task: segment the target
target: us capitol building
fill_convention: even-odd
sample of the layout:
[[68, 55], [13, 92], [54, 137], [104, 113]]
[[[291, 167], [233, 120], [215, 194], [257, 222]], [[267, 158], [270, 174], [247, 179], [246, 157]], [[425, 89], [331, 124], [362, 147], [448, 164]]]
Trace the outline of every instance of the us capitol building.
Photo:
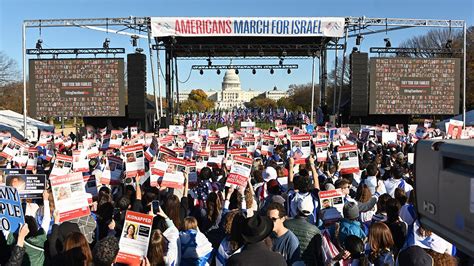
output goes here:
[[[216, 103], [215, 106], [216, 109], [222, 109], [227, 110], [235, 108], [245, 108], [244, 103], [249, 102], [253, 98], [258, 96], [262, 94], [267, 98], [272, 99], [276, 101], [283, 97], [287, 97], [288, 95], [287, 91], [279, 90], [275, 87], [271, 90], [265, 92], [252, 90], [253, 89], [246, 90], [242, 90], [239, 76], [236, 74], [234, 69], [230, 69], [225, 72], [222, 84], [222, 88], [221, 91], [210, 90], [208, 91], [204, 91], [208, 96], [208, 98]], [[179, 101], [182, 102], [187, 100], [190, 92], [191, 91], [179, 92]]]

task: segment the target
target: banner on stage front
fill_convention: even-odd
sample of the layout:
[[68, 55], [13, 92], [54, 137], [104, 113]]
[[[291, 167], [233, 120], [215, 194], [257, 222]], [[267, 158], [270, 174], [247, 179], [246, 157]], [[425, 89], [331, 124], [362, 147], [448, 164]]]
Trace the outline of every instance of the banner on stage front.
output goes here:
[[171, 36], [184, 37], [343, 37], [344, 32], [345, 18], [341, 17], [152, 17], [151, 21], [152, 37], [167, 37]]
[[84, 180], [82, 173], [77, 172], [66, 175], [50, 177], [50, 178], [56, 210], [58, 210], [60, 218], [60, 222], [68, 221], [74, 219], [89, 215], [90, 211], [88, 204]]

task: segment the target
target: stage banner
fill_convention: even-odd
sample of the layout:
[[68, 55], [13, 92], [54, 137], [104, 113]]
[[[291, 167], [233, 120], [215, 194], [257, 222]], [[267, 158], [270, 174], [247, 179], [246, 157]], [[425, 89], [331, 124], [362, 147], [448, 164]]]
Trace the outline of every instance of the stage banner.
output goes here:
[[56, 210], [59, 210], [60, 222], [62, 222], [86, 216], [90, 214], [84, 180], [82, 173], [77, 172], [66, 175], [51, 177], [50, 178]]
[[2, 206], [2, 210], [0, 213], [0, 231], [5, 231], [16, 232], [19, 227], [24, 223], [24, 217], [20, 198], [16, 189], [17, 188], [6, 186], [0, 186], [0, 205]]
[[151, 17], [152, 37], [167, 37], [171, 36], [184, 37], [269, 37], [343, 37], [344, 31], [345, 18], [341, 17], [226, 17]]
[[125, 218], [125, 222], [119, 244], [119, 252], [116, 259], [116, 263], [121, 263], [127, 265], [139, 265], [143, 257], [147, 256], [149, 240], [152, 228], [153, 216], [131, 211], [127, 211]]

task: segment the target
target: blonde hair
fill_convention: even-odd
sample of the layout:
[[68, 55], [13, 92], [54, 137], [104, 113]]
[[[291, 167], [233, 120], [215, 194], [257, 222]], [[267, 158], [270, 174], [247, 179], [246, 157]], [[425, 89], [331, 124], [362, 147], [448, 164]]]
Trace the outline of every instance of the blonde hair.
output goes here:
[[183, 229], [186, 230], [192, 229], [197, 230], [198, 230], [198, 223], [196, 219], [197, 218], [191, 217], [193, 216], [189, 216], [184, 219], [184, 224]]

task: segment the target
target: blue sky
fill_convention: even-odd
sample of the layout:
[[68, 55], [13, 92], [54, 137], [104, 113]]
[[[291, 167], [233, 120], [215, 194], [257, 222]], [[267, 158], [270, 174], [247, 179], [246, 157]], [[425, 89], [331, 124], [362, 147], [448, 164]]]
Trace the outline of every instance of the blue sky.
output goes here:
[[[467, 20], [469, 26], [474, 24], [474, 0], [400, 0], [396, 1], [376, 0], [272, 0], [99, 0], [0, 0], [0, 50], [16, 60], [21, 68], [21, 37], [22, 21], [26, 19], [75, 18], [146, 16], [265, 16], [359, 16], [389, 18], [413, 18], [454, 19]], [[103, 41], [106, 37], [111, 39], [111, 47], [125, 47], [129, 53], [133, 51], [128, 37], [83, 29], [69, 28], [43, 28], [41, 36], [44, 42], [43, 47], [52, 48], [83, 47], [101, 47]], [[261, 71], [254, 75], [249, 71], [241, 71], [240, 76], [243, 89], [267, 90], [276, 86], [285, 90], [291, 84], [299, 84], [311, 82], [311, 59], [294, 61], [288, 60], [284, 63], [298, 63], [300, 68], [289, 75], [284, 71], [277, 71], [271, 76], [268, 71]], [[410, 37], [427, 32], [427, 29], [405, 30], [367, 36], [363, 41], [362, 50], [366, 51], [373, 46], [384, 46], [383, 38], [390, 37], [393, 47]], [[223, 75], [218, 76], [214, 71], [206, 73], [202, 76], [193, 71], [188, 82], [180, 85], [180, 91], [194, 88], [213, 89], [220, 89]], [[184, 81], [190, 73], [190, 69], [193, 64], [205, 64], [205, 61], [179, 61], [179, 78]], [[27, 33], [27, 48], [33, 48], [39, 36], [39, 29], [29, 29]], [[334, 53], [329, 53], [330, 67], [334, 59]], [[141, 40], [141, 47], [146, 48], [145, 41]], [[262, 61], [256, 63], [278, 63], [274, 62]], [[353, 45], [353, 39], [349, 44], [349, 50]], [[150, 81], [148, 91], [152, 90]], [[246, 61], [240, 63], [254, 63]], [[149, 74], [148, 81], [152, 80]]]

